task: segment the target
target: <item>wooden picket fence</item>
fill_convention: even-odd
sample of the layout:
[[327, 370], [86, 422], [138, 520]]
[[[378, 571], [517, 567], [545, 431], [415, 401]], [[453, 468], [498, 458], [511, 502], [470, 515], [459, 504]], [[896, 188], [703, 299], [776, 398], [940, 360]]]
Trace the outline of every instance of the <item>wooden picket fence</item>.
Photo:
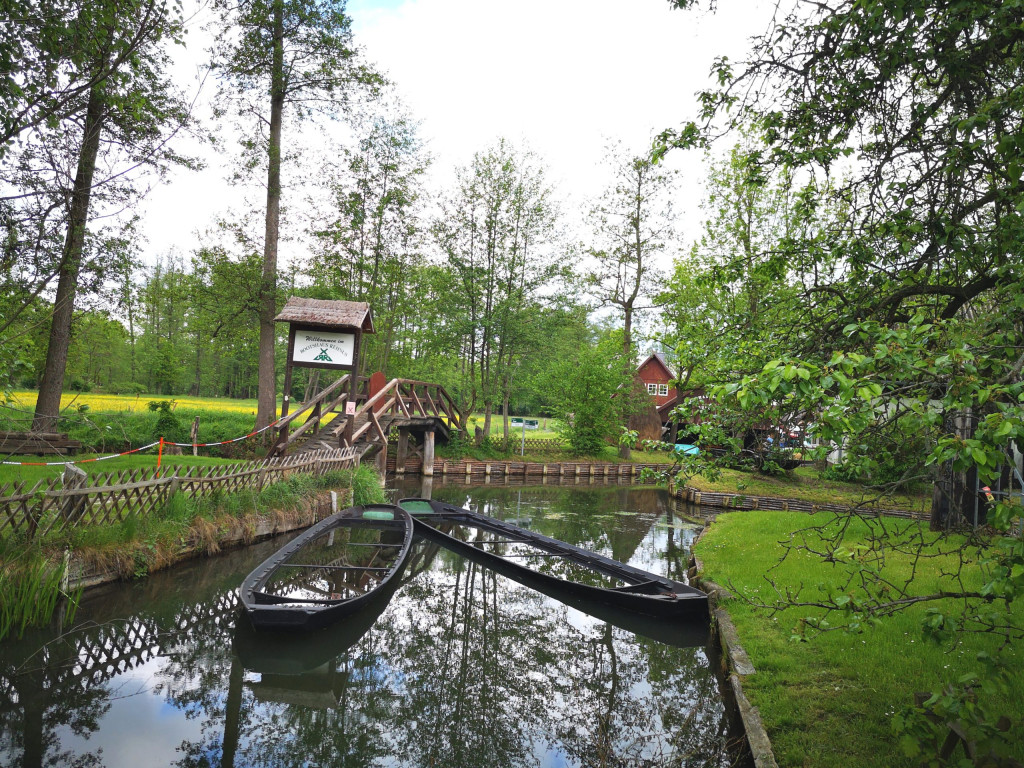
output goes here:
[[80, 485], [67, 487], [62, 476], [40, 481], [29, 487], [27, 482], [0, 485], [0, 536], [22, 533], [31, 539], [78, 526], [115, 524], [133, 516], [151, 514], [162, 509], [173, 493], [182, 493], [193, 498], [217, 492], [259, 491], [294, 474], [321, 475], [329, 471], [359, 465], [359, 455], [353, 447], [339, 450], [320, 450], [293, 456], [206, 467], [179, 467], [172, 470], [151, 468], [97, 474], [84, 477]]

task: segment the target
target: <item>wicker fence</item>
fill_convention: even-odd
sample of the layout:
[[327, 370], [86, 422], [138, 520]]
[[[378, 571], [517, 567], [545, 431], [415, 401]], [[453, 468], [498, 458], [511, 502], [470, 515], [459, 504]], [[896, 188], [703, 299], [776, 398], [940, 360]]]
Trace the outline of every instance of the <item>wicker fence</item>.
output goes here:
[[258, 491], [293, 474], [319, 475], [331, 470], [355, 466], [360, 462], [355, 449], [314, 451], [296, 456], [209, 467], [179, 467], [173, 470], [151, 468], [82, 476], [77, 480], [59, 477], [39, 481], [30, 487], [25, 483], [0, 485], [0, 536], [22, 533], [31, 538], [84, 525], [101, 525], [121, 522], [131, 516], [150, 514], [163, 508], [172, 494], [183, 493], [193, 498], [215, 492]]

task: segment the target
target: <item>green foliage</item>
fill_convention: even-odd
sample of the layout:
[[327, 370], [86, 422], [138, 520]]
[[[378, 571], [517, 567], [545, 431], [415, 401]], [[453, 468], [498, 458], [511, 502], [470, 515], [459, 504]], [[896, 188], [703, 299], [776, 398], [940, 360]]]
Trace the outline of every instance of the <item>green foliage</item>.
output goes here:
[[170, 442], [179, 442], [184, 439], [181, 424], [173, 409], [174, 401], [160, 400], [162, 401], [151, 401], [146, 405], [150, 411], [158, 414], [155, 426], [155, 437]]
[[113, 382], [106, 386], [106, 391], [112, 394], [134, 394], [138, 395], [145, 394], [147, 390], [146, 386], [137, 382], [131, 382], [120, 381]]
[[593, 455], [600, 452], [610, 439], [617, 437], [621, 425], [619, 405], [614, 398], [624, 381], [619, 360], [600, 347], [583, 347], [554, 366], [550, 372], [547, 387], [559, 418], [558, 431], [574, 455]]
[[64, 607], [65, 618], [70, 621], [76, 611], [80, 594], [65, 595], [62, 588], [65, 572], [63, 563], [56, 565], [39, 558], [32, 558], [26, 565], [24, 553], [17, 568], [9, 566], [0, 569], [0, 592], [3, 596], [0, 606], [0, 642], [9, 636], [21, 637], [28, 627], [42, 625], [49, 621], [61, 600], [66, 599]]
[[371, 465], [360, 465], [353, 470], [342, 470], [336, 474], [336, 479], [340, 480], [340, 484], [352, 488], [354, 505], [362, 505], [384, 503], [388, 500], [379, 476]]
[[[770, 32], [757, 39], [747, 62], [718, 61], [714, 70], [719, 84], [701, 95], [702, 122], [664, 133], [658, 156], [669, 146], [698, 146], [722, 128], [753, 126], [766, 144], [758, 153], [758, 172], [779, 170], [779, 178], [834, 179], [832, 188], [808, 184], [794, 200], [796, 217], [773, 248], [753, 249], [745, 261], [795, 289], [794, 300], [776, 328], [777, 344], [748, 367], [741, 358], [711, 391], [720, 415], [802, 414], [822, 441], [851, 446], [842, 471], [889, 486], [935, 481], [935, 526], [954, 526], [973, 515], [975, 480], [990, 484], [1013, 459], [1011, 448], [1022, 438], [1024, 387], [1022, 376], [1024, 269], [1020, 248], [1024, 205], [1020, 126], [1024, 111], [1024, 39], [1018, 34], [1024, 15], [1018, 3], [986, 2], [939, 4], [918, 0], [895, 5], [876, 0], [830, 0], [777, 16]], [[1005, 638], [1007, 648], [1024, 636], [1024, 623], [1012, 607], [1020, 594], [1024, 563], [1018, 540], [1004, 536], [1021, 509], [999, 502], [988, 515], [994, 531], [979, 532], [980, 550], [962, 557], [953, 571], [963, 580], [933, 599], [938, 613], [927, 619], [954, 633], [981, 632]], [[865, 616], [900, 609], [904, 586], [885, 592], [876, 569], [880, 544], [848, 559], [853, 575], [848, 603], [829, 602], [832, 626], [850, 623], [849, 605], [867, 606]], [[943, 716], [962, 717], [963, 728], [987, 743], [994, 734], [985, 685], [964, 696], [963, 683], [937, 691], [929, 705]], [[943, 764], [919, 719], [902, 721], [901, 743], [923, 763]], [[821, 557], [839, 557], [842, 537], [831, 534], [807, 550]], [[922, 554], [922, 542], [882, 533], [885, 546]], [[751, 275], [715, 278], [719, 290], [747, 289]], [[839, 211], [827, 228], [814, 226], [816, 211]], [[992, 670], [980, 666], [979, 679], [993, 680]], [[966, 586], [973, 576], [982, 579], [977, 590]]]
[[[432, 228], [433, 239], [441, 254], [445, 270], [439, 288], [447, 293], [446, 314], [452, 334], [449, 348], [465, 349], [463, 363], [457, 367], [458, 389], [465, 411], [472, 412], [481, 404], [485, 414], [495, 414], [500, 404], [512, 398], [513, 385], [527, 357], [544, 346], [543, 324], [536, 322], [543, 311], [542, 295], [555, 284], [562, 270], [556, 239], [558, 212], [543, 166], [529, 150], [516, 148], [503, 138], [493, 146], [475, 154], [469, 166], [458, 169], [456, 187], [440, 201], [440, 214]], [[491, 428], [485, 419], [485, 433]]]

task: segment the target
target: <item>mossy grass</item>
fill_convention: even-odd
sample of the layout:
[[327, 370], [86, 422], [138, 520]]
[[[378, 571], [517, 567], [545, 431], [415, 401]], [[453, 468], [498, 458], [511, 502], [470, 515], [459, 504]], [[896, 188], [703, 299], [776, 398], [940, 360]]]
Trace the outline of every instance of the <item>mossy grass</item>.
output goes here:
[[[965, 636], [959, 645], [945, 647], [925, 641], [921, 626], [926, 607], [908, 609], [856, 635], [839, 629], [818, 636], [809, 642], [793, 642], [792, 637], [802, 618], [814, 615], [814, 609], [794, 607], [775, 613], [737, 598], [723, 601], [757, 672], [743, 680], [744, 690], [765, 722], [780, 767], [846, 768], [917, 765], [903, 756], [889, 723], [893, 715], [913, 702], [914, 693], [938, 689], [975, 669], [978, 651], [995, 652], [999, 639], [982, 634]], [[782, 512], [752, 511], [721, 514], [696, 547], [708, 578], [758, 602], [772, 603], [778, 595], [765, 577], [784, 553], [780, 543], [794, 532], [835, 516]], [[801, 551], [770, 572], [779, 589], [805, 587], [805, 599], [822, 598], [822, 592], [840, 583], [842, 568]], [[957, 588], [940, 574], [955, 570], [956, 556], [918, 560], [916, 590], [924, 594], [942, 586]], [[1002, 651], [1018, 676], [1014, 691], [994, 704], [1018, 724], [1024, 711], [1024, 676], [1016, 648]], [[890, 551], [884, 566], [893, 575], [906, 576], [912, 566], [908, 556]], [[977, 565], [968, 565], [965, 589], [980, 587], [983, 577]], [[866, 525], [854, 519], [850, 544], [869, 536]], [[894, 526], [918, 525], [909, 521], [892, 521]], [[1024, 757], [1023, 741], [1015, 757]]]

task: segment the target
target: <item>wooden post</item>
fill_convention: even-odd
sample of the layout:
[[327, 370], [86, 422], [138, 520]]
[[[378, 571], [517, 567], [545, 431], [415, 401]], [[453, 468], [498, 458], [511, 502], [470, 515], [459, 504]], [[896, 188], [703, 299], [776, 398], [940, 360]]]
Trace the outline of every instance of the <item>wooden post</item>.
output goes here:
[[380, 474], [385, 475], [387, 468], [387, 444], [385, 443], [378, 452], [376, 459], [377, 468]]
[[[62, 517], [66, 523], [77, 522], [84, 512], [87, 501], [87, 496], [83, 495], [66, 496], [62, 501], [61, 510]], [[83, 470], [74, 465], [67, 465], [62, 476], [64, 490], [70, 490], [84, 488], [87, 483], [87, 475]]]
[[427, 477], [433, 477], [434, 457], [434, 444], [435, 436], [434, 429], [428, 429], [424, 434], [423, 457], [422, 474]]
[[198, 415], [194, 420], [190, 432], [191, 441], [193, 444], [193, 456], [197, 456], [197, 449], [196, 444], [198, 441], [198, 432], [200, 420]]
[[399, 427], [399, 437], [397, 445], [396, 474], [404, 474], [406, 470], [406, 463], [408, 452], [410, 433], [409, 429], [405, 427]]
[[[281, 401], [281, 415], [279, 418], [284, 419], [288, 414], [288, 404], [292, 391], [292, 357], [295, 351], [295, 326], [291, 324], [288, 328], [288, 354], [285, 355], [285, 390], [282, 394]], [[276, 440], [276, 445], [281, 446], [288, 438], [288, 425], [278, 428], [278, 440]]]
[[[350, 375], [350, 387], [349, 402], [357, 404], [358, 396], [361, 343], [362, 332], [360, 328], [354, 331], [353, 354], [353, 365]], [[356, 416], [352, 415], [347, 417], [348, 421], [344, 430], [344, 439], [350, 447], [353, 443], [354, 428]]]

